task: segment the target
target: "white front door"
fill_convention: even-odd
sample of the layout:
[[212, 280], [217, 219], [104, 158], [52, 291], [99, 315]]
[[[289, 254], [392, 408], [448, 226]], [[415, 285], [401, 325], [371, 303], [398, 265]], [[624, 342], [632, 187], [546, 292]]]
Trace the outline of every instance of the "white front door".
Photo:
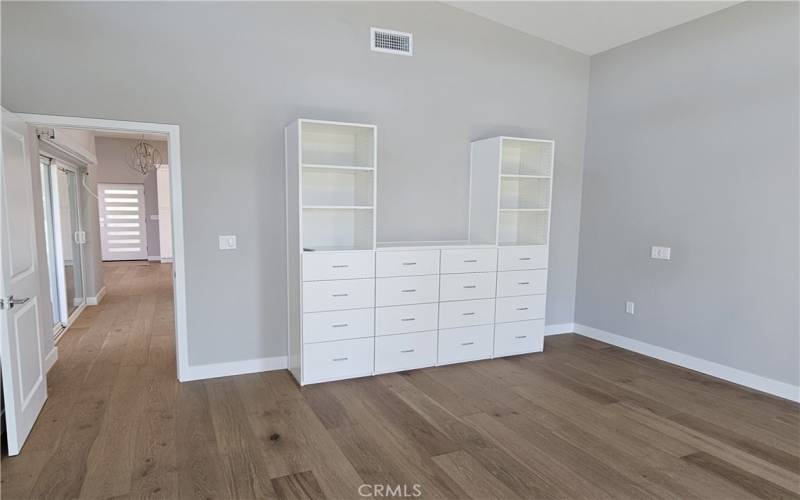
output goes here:
[[98, 185], [98, 207], [101, 239], [101, 252], [103, 261], [137, 260], [147, 260], [146, 221], [143, 184], [102, 184]]
[[[0, 224], [2, 271], [0, 278], [1, 321], [0, 358], [9, 456], [18, 454], [47, 398], [47, 386], [42, 343], [44, 325], [40, 324], [40, 308], [49, 298], [40, 295], [37, 242], [35, 233], [32, 170], [27, 141], [27, 126], [20, 118], [2, 109], [2, 167], [0, 171], [1, 194]], [[53, 332], [48, 325], [48, 335]]]

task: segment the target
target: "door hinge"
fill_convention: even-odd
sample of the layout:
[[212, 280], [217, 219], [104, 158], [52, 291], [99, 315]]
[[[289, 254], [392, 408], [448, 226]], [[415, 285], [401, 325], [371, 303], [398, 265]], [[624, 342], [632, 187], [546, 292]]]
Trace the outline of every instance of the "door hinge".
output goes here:
[[55, 140], [54, 128], [44, 127], [36, 127], [36, 134], [38, 138], [42, 139]]

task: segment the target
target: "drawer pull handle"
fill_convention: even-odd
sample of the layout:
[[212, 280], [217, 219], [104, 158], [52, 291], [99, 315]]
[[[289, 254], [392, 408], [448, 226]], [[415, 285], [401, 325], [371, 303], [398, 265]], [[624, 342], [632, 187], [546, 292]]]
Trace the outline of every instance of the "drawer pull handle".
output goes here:
[[401, 292], [406, 293], [411, 293], [416, 292], [416, 289], [403, 289], [405, 290], [401, 290]]
[[349, 359], [348, 357], [342, 357], [340, 358], [333, 358], [332, 361], [336, 362], [345, 361]]
[[406, 266], [410, 266], [418, 264], [415, 262], [403, 262], [402, 265]]
[[518, 285], [528, 285], [531, 283], [529, 282], [525, 281], [527, 282], [518, 282]]
[[348, 325], [348, 323], [343, 323], [341, 324], [335, 324], [331, 326], [334, 328], [347, 327]]
[[408, 349], [406, 350], [402, 350], [399, 352], [404, 353], [411, 353], [415, 351], [415, 349]]
[[522, 261], [527, 261], [532, 259], [529, 257], [520, 257], [519, 260]]
[[341, 293], [339, 294], [334, 294], [331, 296], [336, 297], [346, 297], [349, 295], [346, 293]]
[[408, 318], [401, 318], [401, 321], [405, 322], [410, 321], [414, 321], [415, 319], [415, 317], [412, 317]]
[[528, 307], [520, 307], [515, 310], [522, 311], [528, 310]]
[[477, 261], [477, 259], [467, 259], [469, 260], [464, 260], [465, 263], [476, 263]]
[[468, 289], [472, 289], [476, 288], [476, 285], [466, 285], [464, 286], [463, 287], [463, 288]]
[[474, 342], [462, 342], [461, 345], [464, 346], [474, 345]]
[[333, 268], [347, 268], [350, 266], [348, 265], [332, 265]]
[[461, 314], [463, 315], [461, 316], [468, 316], [473, 315], [476, 313], [474, 312], [466, 312]]
[[519, 336], [515, 336], [516, 339], [522, 339], [527, 338], [527, 335], [523, 335]]

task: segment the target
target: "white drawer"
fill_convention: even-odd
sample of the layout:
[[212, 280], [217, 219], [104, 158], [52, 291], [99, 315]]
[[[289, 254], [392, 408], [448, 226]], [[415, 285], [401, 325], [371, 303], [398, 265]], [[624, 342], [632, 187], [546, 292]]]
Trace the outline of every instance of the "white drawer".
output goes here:
[[520, 321], [545, 318], [546, 295], [536, 295], [496, 298], [496, 323]]
[[308, 282], [303, 284], [303, 312], [366, 308], [374, 306], [374, 279], [355, 279], [347, 280]]
[[440, 296], [442, 301], [458, 300], [466, 300], [484, 298], [495, 298], [496, 273], [491, 272], [489, 273], [478, 273], [456, 274], [441, 275], [441, 292]]
[[388, 373], [436, 365], [437, 353], [437, 331], [430, 331], [378, 337], [375, 342], [375, 373]]
[[396, 277], [390, 278], [378, 278], [376, 282], [376, 286], [375, 301], [377, 306], [405, 305], [409, 304], [437, 302], [439, 299], [439, 275], [432, 275], [430, 276]]
[[498, 271], [505, 271], [535, 269], [540, 269], [547, 268], [548, 260], [548, 246], [523, 246], [521, 247], [503, 247], [499, 249], [498, 258]]
[[389, 335], [422, 331], [429, 330], [436, 330], [438, 326], [438, 303], [432, 303], [428, 304], [421, 304], [401, 306], [383, 307], [377, 308], [375, 312], [375, 329], [376, 335]]
[[441, 252], [441, 273], [493, 272], [497, 270], [497, 251], [494, 247], [487, 249], [443, 249]]
[[370, 337], [374, 335], [374, 308], [349, 310], [307, 313], [303, 314], [303, 343], [324, 342], [347, 339]]
[[544, 319], [500, 324], [495, 325], [495, 334], [494, 355], [495, 357], [543, 351], [544, 323]]
[[493, 344], [493, 325], [482, 325], [451, 329], [440, 330], [438, 342], [438, 364], [441, 365], [488, 358], [492, 356]]
[[304, 384], [371, 375], [373, 371], [374, 349], [374, 338], [368, 338], [309, 344], [304, 345], [303, 370], [303, 380]]
[[378, 252], [376, 258], [376, 275], [380, 277], [430, 275], [439, 273], [439, 250], [429, 250], [427, 251], [392, 251]]
[[538, 294], [545, 294], [547, 291], [547, 270], [528, 270], [526, 271], [511, 271], [499, 272], [497, 278], [497, 296], [501, 297], [525, 295]]
[[357, 252], [303, 252], [303, 281], [335, 280], [344, 279], [371, 278], [375, 276], [375, 253], [371, 251], [361, 251]]
[[489, 324], [494, 322], [495, 299], [479, 299], [477, 300], [470, 300], [440, 303], [439, 320], [439, 328], [453, 328], [467, 326]]

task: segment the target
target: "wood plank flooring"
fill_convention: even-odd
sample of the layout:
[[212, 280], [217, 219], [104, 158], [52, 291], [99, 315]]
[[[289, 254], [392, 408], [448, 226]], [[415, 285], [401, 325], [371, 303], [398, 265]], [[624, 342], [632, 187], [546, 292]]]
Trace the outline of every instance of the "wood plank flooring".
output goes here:
[[180, 384], [176, 381], [170, 266], [158, 264], [115, 263], [106, 265], [107, 296], [100, 306], [88, 308], [59, 344], [59, 361], [48, 375], [49, 398], [20, 456], [2, 459], [2, 498], [311, 498], [346, 499], [368, 497], [474, 498], [638, 498], [800, 498], [800, 408], [794, 404], [575, 335], [547, 337], [545, 353], [450, 366], [298, 388], [286, 370]]

